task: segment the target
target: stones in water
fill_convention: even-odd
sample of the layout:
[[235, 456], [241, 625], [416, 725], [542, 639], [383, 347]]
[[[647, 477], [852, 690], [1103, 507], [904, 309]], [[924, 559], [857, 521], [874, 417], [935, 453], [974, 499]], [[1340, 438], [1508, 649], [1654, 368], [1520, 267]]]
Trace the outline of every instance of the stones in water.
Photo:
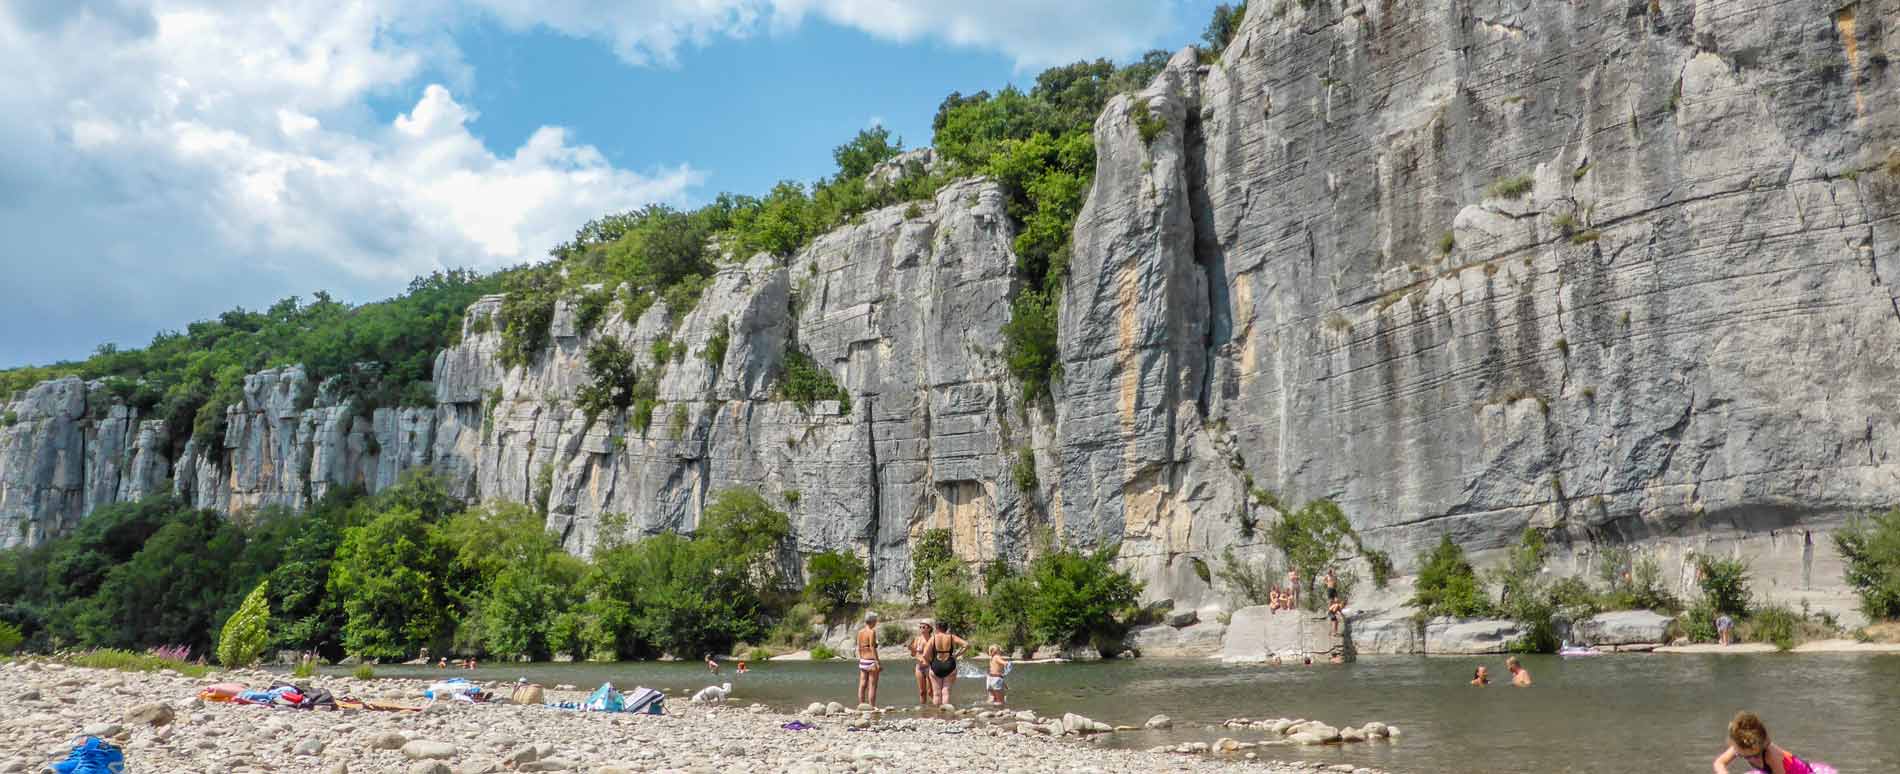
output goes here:
[[1150, 730], [1161, 730], [1173, 728], [1173, 721], [1168, 715], [1162, 714], [1157, 714], [1148, 719], [1143, 727]]

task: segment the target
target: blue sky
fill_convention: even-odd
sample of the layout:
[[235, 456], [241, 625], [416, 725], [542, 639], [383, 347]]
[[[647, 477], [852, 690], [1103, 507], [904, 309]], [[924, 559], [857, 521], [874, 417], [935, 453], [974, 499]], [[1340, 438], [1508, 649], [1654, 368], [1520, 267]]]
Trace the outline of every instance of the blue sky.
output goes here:
[[1149, 48], [1176, 48], [1194, 41], [1214, 4], [1197, 0], [1010, 0], [467, 0], [16, 0], [0, 6], [0, 67], [31, 77], [0, 79], [0, 229], [10, 236], [0, 254], [0, 367], [82, 357], [103, 341], [140, 347], [158, 330], [320, 289], [357, 303], [393, 295], [415, 274], [458, 265], [489, 270], [536, 259], [588, 218], [653, 202], [692, 206], [721, 191], [759, 194], [780, 178], [808, 181], [832, 172], [831, 149], [878, 120], [914, 147], [928, 144], [930, 119], [945, 94], [1028, 84], [1043, 67], [1088, 56], [1125, 60]]

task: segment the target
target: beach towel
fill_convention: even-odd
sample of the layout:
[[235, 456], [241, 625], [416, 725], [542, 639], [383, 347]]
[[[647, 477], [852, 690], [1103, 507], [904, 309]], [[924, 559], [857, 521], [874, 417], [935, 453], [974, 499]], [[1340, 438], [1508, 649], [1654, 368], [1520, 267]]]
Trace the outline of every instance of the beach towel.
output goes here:
[[660, 691], [641, 687], [637, 687], [625, 696], [625, 711], [633, 713], [644, 713], [654, 715], [664, 715], [663, 706], [664, 695]]

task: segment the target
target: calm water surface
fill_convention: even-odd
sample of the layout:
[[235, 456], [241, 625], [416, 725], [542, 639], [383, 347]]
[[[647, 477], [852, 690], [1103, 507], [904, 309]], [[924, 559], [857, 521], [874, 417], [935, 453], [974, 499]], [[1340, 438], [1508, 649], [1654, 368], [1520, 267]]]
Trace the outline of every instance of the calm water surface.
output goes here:
[[[1139, 725], [1152, 714], [1168, 714], [1177, 722], [1172, 731], [1114, 734], [1106, 744], [1137, 747], [1231, 736], [1246, 741], [1263, 735], [1214, 727], [1227, 717], [1304, 717], [1341, 725], [1380, 720], [1404, 729], [1400, 742], [1311, 749], [1275, 748], [1270, 757], [1315, 759], [1384, 768], [1403, 774], [1449, 774], [1455, 772], [1706, 772], [1723, 739], [1726, 721], [1743, 707], [1763, 715], [1778, 742], [1806, 758], [1826, 761], [1846, 772], [1900, 772], [1900, 656], [1855, 654], [1751, 655], [1619, 655], [1565, 660], [1550, 656], [1526, 658], [1537, 682], [1532, 689], [1466, 686], [1474, 665], [1484, 662], [1503, 677], [1502, 658], [1369, 657], [1345, 666], [1237, 667], [1204, 660], [1142, 659], [1095, 663], [1017, 666], [1011, 677], [1010, 706], [1051, 714], [1073, 711], [1110, 724]], [[716, 682], [699, 663], [541, 664], [485, 666], [471, 674], [475, 679], [569, 683], [588, 689], [604, 681], [679, 691], [730, 679], [736, 699], [794, 710], [814, 701], [853, 702], [855, 666], [849, 661], [758, 663], [747, 676], [734, 676], [730, 665]], [[914, 705], [917, 691], [900, 664], [892, 663], [881, 690], [880, 704]], [[380, 666], [380, 676], [472, 676], [468, 671]], [[960, 706], [982, 701], [981, 680], [961, 680], [953, 697]]]

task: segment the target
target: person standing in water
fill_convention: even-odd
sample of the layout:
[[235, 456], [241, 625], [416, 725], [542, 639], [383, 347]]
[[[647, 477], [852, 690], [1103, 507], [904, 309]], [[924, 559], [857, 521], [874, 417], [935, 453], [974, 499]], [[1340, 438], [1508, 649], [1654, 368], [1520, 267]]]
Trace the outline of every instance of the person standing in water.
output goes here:
[[1517, 658], [1513, 656], [1507, 657], [1506, 664], [1507, 670], [1512, 675], [1511, 684], [1515, 687], [1530, 687], [1533, 683], [1531, 675], [1526, 669], [1522, 668]]
[[1729, 774], [1729, 764], [1738, 758], [1757, 771], [1769, 774], [1836, 774], [1835, 768], [1823, 763], [1809, 763], [1770, 741], [1769, 734], [1760, 718], [1751, 712], [1743, 711], [1738, 713], [1728, 726], [1729, 743], [1725, 750], [1713, 760], [1712, 768], [1715, 774]]
[[919, 623], [918, 634], [912, 638], [906, 648], [915, 660], [914, 671], [918, 688], [920, 706], [933, 704], [934, 691], [927, 652], [935, 629], [929, 621]]
[[863, 624], [856, 636], [856, 647], [859, 671], [858, 690], [858, 703], [875, 706], [879, 678], [882, 668], [881, 660], [877, 651], [876, 630], [879, 617], [875, 611], [865, 613]]
[[1005, 678], [1009, 668], [1009, 661], [1003, 656], [1001, 648], [993, 643], [988, 649], [989, 660], [986, 681], [986, 688], [992, 705], [1000, 706], [1005, 703], [1005, 697], [1006, 685]]
[[933, 703], [943, 707], [951, 707], [951, 691], [957, 678], [957, 659], [968, 647], [967, 641], [951, 633], [945, 620], [938, 619], [936, 633], [931, 637], [927, 651], [934, 691]]
[[708, 652], [705, 657], [704, 661], [710, 673], [718, 674], [721, 669], [714, 655]]
[[1487, 686], [1490, 682], [1488, 668], [1482, 665], [1478, 665], [1475, 670], [1473, 679], [1470, 681], [1470, 685], [1481, 687]]

